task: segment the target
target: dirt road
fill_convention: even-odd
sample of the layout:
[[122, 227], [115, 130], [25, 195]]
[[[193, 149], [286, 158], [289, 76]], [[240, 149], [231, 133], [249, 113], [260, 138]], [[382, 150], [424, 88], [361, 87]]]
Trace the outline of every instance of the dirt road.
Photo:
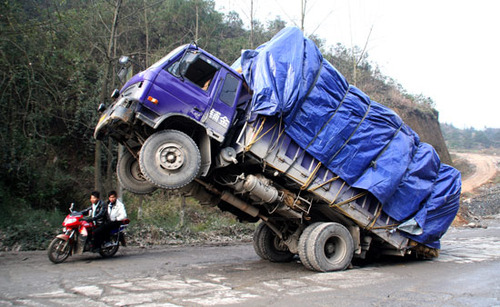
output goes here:
[[475, 165], [476, 169], [474, 173], [470, 176], [462, 180], [462, 193], [466, 193], [471, 192], [478, 187], [486, 183], [495, 176], [498, 170], [498, 163], [500, 163], [500, 157], [480, 154], [470, 153], [453, 153], [461, 158], [466, 159], [470, 163]]

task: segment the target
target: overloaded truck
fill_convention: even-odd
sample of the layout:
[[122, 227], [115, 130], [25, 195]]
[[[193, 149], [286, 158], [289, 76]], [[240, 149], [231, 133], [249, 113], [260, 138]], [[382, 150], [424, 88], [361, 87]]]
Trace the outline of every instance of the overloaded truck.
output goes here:
[[146, 194], [158, 189], [177, 189], [199, 200], [201, 204], [212, 204], [235, 215], [241, 221], [258, 223], [253, 236], [255, 252], [262, 258], [274, 262], [291, 261], [297, 254], [304, 266], [315, 271], [334, 271], [346, 269], [354, 257], [365, 258], [367, 253], [427, 257], [437, 256], [440, 245], [440, 239], [452, 222], [458, 210], [461, 185], [460, 172], [441, 162], [435, 150], [424, 142], [391, 110], [371, 100], [361, 91], [351, 84], [322, 56], [317, 47], [295, 27], [284, 29], [271, 40], [254, 50], [246, 50], [231, 67], [194, 44], [180, 46], [153, 65], [129, 79], [121, 90], [113, 93], [114, 102], [110, 107], [100, 106], [101, 117], [95, 129], [95, 139], [110, 136], [126, 148], [117, 164], [117, 175], [122, 185], [133, 193]]

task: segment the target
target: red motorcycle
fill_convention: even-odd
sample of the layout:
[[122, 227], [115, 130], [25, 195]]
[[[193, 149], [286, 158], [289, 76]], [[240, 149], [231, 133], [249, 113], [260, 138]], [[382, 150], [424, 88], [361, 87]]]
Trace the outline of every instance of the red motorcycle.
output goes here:
[[90, 236], [95, 225], [91, 222], [83, 220], [83, 213], [73, 210], [74, 203], [70, 205], [70, 214], [66, 216], [63, 222], [63, 232], [55, 237], [50, 244], [48, 250], [48, 258], [54, 263], [63, 263], [70, 255], [77, 254], [81, 254], [87, 251], [99, 252], [100, 255], [105, 258], [114, 256], [118, 250], [120, 244], [126, 247], [125, 234], [125, 230], [129, 223], [129, 219], [123, 220], [119, 228], [113, 229], [110, 234], [108, 241], [103, 243], [100, 247], [94, 249], [91, 243]]

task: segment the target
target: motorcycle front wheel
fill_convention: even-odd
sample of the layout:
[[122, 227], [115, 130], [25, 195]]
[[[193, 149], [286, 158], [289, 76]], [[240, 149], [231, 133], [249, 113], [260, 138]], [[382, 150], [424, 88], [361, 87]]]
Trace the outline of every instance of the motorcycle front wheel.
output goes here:
[[49, 246], [48, 250], [48, 254], [49, 260], [56, 264], [64, 262], [68, 257], [70, 255], [71, 247], [69, 241], [59, 238], [55, 237], [52, 241]]

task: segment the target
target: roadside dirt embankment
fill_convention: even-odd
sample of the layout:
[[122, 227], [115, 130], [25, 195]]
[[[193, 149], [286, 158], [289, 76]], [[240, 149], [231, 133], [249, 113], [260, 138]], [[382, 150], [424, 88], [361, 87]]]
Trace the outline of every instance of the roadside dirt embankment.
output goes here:
[[412, 128], [419, 136], [421, 141], [429, 144], [433, 146], [439, 155], [441, 162], [452, 166], [452, 160], [440, 128], [439, 119], [439, 113], [435, 110], [423, 111], [416, 107], [411, 107], [400, 105], [393, 108], [406, 124]]

